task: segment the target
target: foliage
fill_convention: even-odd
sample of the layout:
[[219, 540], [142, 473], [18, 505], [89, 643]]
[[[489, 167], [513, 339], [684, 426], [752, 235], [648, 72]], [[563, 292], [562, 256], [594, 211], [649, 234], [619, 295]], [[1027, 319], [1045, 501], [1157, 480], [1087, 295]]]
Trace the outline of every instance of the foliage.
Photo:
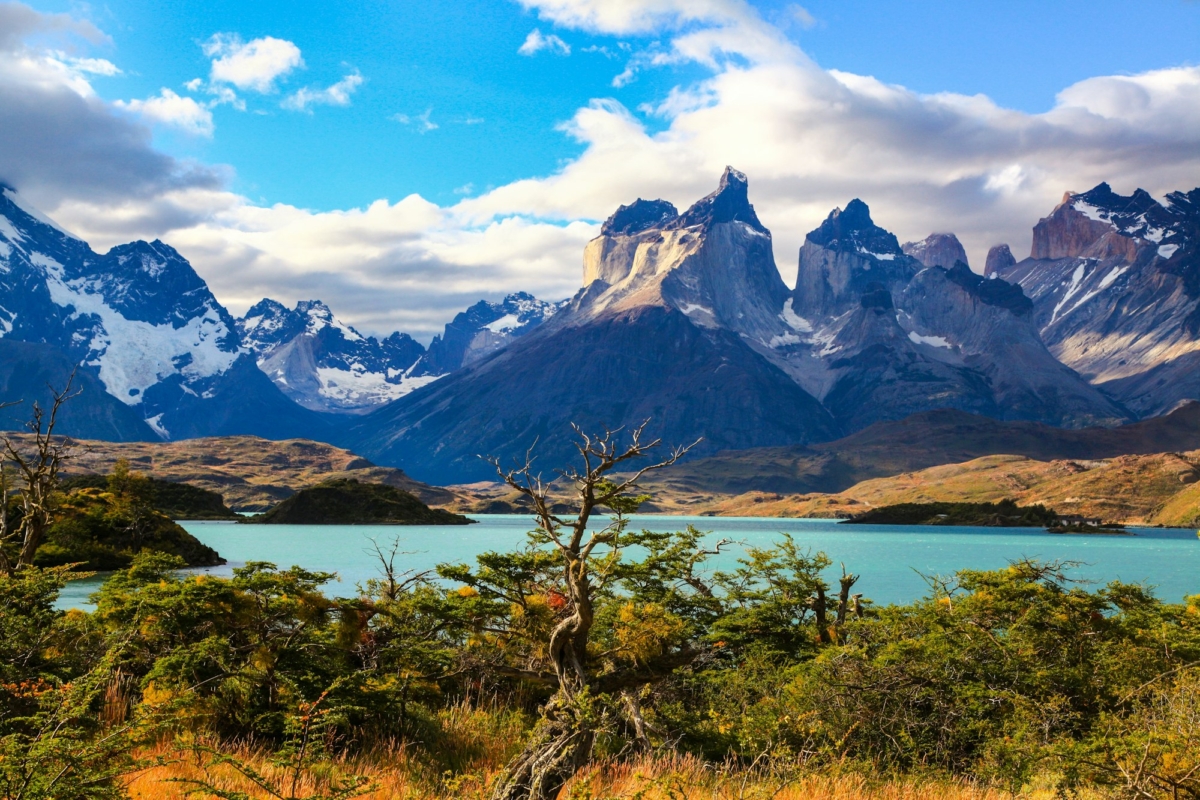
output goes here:
[[1044, 527], [1056, 524], [1059, 518], [1057, 513], [1043, 505], [1021, 506], [1011, 499], [1003, 499], [997, 502], [945, 502], [903, 503], [878, 507], [854, 516], [844, 523], [852, 524], [947, 525], [1005, 527]]
[[[27, 566], [0, 572], [0, 798], [123, 797], [126, 775], [148, 764], [146, 752], [187, 751], [208, 774], [188, 773], [188, 790], [214, 797], [349, 798], [368, 791], [373, 780], [354, 765], [373, 754], [404, 754], [443, 795], [490, 791], [505, 797], [538, 791], [550, 798], [562, 787], [586, 797], [592, 758], [611, 764], [674, 758], [770, 777], [853, 770], [872, 775], [938, 775], [1019, 789], [1046, 780], [1066, 794], [1092, 788], [1132, 797], [1200, 797], [1200, 600], [1166, 604], [1138, 585], [1082, 586], [1071, 579], [1072, 565], [1017, 561], [1000, 570], [964, 570], [949, 578], [929, 578], [928, 596], [910, 604], [878, 607], [853, 592], [860, 578], [782, 535], [769, 547], [744, 547], [732, 569], [712, 570], [710, 558], [736, 545], [690, 527], [668, 534], [631, 529], [627, 515], [643, 500], [630, 483], [590, 472], [579, 502], [598, 517], [565, 519], [533, 491], [541, 523], [519, 550], [483, 553], [473, 564], [444, 564], [432, 573], [408, 571], [397, 545], [376, 547], [381, 573], [348, 598], [327, 595], [331, 574], [255, 561], [223, 577], [181, 572], [182, 557], [143, 548], [95, 594], [95, 612], [55, 610], [54, 602], [71, 568]], [[156, 514], [143, 506], [145, 483], [120, 469], [104, 489], [87, 489], [62, 499], [49, 529], [91, 514], [120, 520], [148, 542]], [[668, 797], [688, 791], [664, 773], [643, 788]]]

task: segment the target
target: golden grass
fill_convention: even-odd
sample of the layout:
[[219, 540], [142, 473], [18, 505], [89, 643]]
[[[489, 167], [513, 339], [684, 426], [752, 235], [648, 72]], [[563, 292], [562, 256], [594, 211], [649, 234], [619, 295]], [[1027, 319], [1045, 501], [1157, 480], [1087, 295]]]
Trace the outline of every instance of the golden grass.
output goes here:
[[[582, 772], [560, 793], [560, 800], [817, 800], [1012, 800], [1017, 797], [1033, 800], [1051, 800], [1056, 796], [1051, 787], [1028, 788], [1019, 795], [963, 781], [911, 778], [883, 778], [862, 773], [803, 770], [787, 759], [746, 767], [735, 764], [714, 764], [689, 755], [663, 753], [625, 760], [602, 760]], [[293, 773], [273, 763], [266, 752], [249, 746], [227, 746], [220, 750], [267, 779], [283, 797], [309, 798], [328, 794], [331, 786], [362, 776], [371, 789], [358, 796], [366, 800], [485, 800], [501, 766], [517, 752], [525, 736], [527, 721], [518, 715], [460, 705], [442, 711], [434, 722], [439, 741], [426, 752], [406, 745], [373, 747], [363, 755], [330, 759], [300, 772], [295, 793], [291, 792]], [[231, 764], [213, 764], [213, 756], [199, 749], [168, 742], [139, 755], [158, 763], [129, 777], [129, 795], [136, 800], [181, 800], [212, 795], [189, 795], [199, 781], [228, 792], [243, 792], [251, 798], [272, 798]]]
[[[874, 778], [860, 774], [829, 774], [805, 772], [793, 775], [712, 765], [690, 756], [658, 756], [630, 761], [599, 763], [581, 773], [560, 793], [560, 800], [820, 800], [1012, 800], [1018, 797], [1033, 800], [1052, 800], [1057, 794], [1049, 787], [1028, 789], [1019, 794], [960, 781]], [[402, 749], [386, 755], [337, 762], [303, 778], [295, 795], [302, 798], [327, 790], [330, 779], [359, 774], [368, 778], [375, 788], [360, 796], [365, 800], [441, 800], [445, 798], [485, 800], [498, 770], [494, 764], [457, 774], [437, 775]], [[271, 797], [227, 765], [206, 771], [202, 761], [190, 754], [165, 750], [157, 754], [169, 759], [168, 763], [141, 773], [130, 783], [131, 796], [140, 800], [185, 800], [190, 784], [175, 782], [181, 779], [203, 780], [225, 790], [246, 792], [251, 798]], [[288, 786], [288, 776], [268, 764], [260, 755], [242, 752], [254, 768]]]

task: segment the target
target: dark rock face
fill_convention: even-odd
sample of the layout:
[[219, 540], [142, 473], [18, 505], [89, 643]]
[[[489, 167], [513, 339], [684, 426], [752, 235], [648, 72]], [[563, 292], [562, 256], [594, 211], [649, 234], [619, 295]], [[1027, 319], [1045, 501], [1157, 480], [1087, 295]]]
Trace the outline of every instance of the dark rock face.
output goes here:
[[524, 337], [489, 359], [455, 373], [365, 417], [348, 432], [345, 443], [378, 463], [400, 464], [417, 479], [440, 483], [494, 478], [494, 471], [478, 455], [496, 455], [506, 463], [521, 457], [536, 438], [539, 461], [548, 470], [577, 459], [569, 426], [572, 422], [589, 431], [652, 420], [648, 433], [670, 445], [690, 443], [702, 437], [695, 453], [708, 453], [778, 441], [805, 442], [830, 438], [836, 429], [826, 411], [807, 393], [728, 330], [700, 328], [678, 310], [649, 305], [572, 325], [555, 324]]
[[989, 249], [986, 260], [984, 274], [985, 277], [990, 277], [998, 274], [1010, 268], [1016, 264], [1016, 260], [1007, 244], [1000, 244]]
[[335, 317], [330, 309], [320, 300], [300, 301], [292, 311], [272, 299], [264, 299], [253, 306], [237, 323], [244, 345], [256, 354], [258, 365], [283, 393], [300, 405], [313, 411], [362, 413], [400, 396], [428, 381], [411, 381], [409, 371], [425, 353], [425, 348], [406, 334], [395, 332], [382, 341], [361, 334]]
[[952, 233], [933, 233], [922, 241], [905, 243], [902, 247], [904, 253], [915, 258], [927, 267], [937, 266], [947, 268], [951, 267], [958, 262], [969, 264], [966, 253], [956, 236]]
[[846, 431], [931, 408], [947, 407], [1009, 419], [1032, 419], [1060, 425], [1115, 424], [1129, 415], [1055, 360], [1042, 344], [1031, 319], [1032, 303], [1017, 285], [976, 275], [961, 259], [947, 267], [923, 265], [911, 252], [932, 262], [962, 248], [954, 238], [936, 235], [901, 252], [894, 236], [874, 223], [865, 204], [855, 200], [843, 211], [835, 211], [806, 240], [800, 252], [797, 283], [790, 307], [795, 343], [772, 350], [775, 361], [826, 406]]
[[413, 366], [413, 376], [441, 376], [476, 362], [503, 348], [512, 341], [530, 332], [555, 315], [563, 304], [541, 301], [524, 291], [506, 296], [500, 303], [481, 301], [460, 313], [447, 325], [443, 334], [434, 338], [426, 354]]
[[946, 271], [946, 278], [964, 289], [983, 303], [1005, 309], [1017, 316], [1029, 315], [1032, 311], [1033, 303], [1024, 294], [1020, 287], [997, 278], [986, 279], [974, 272], [962, 261], [956, 263]]
[[672, 221], [679, 215], [673, 203], [663, 200], [644, 200], [640, 198], [630, 205], [623, 205], [606, 220], [601, 229], [602, 235], [632, 235], [651, 228], [660, 228]]
[[756, 230], [765, 233], [766, 229], [758, 219], [753, 208], [748, 199], [748, 181], [746, 175], [727, 166], [716, 191], [697, 202], [676, 219], [663, 226], [667, 229], [687, 228], [698, 225], [708, 226], [728, 222], [744, 222]]
[[[0, 411], [0, 430], [22, 430], [35, 401], [44, 409], [50, 407], [52, 398], [49, 386], [61, 390], [66, 384], [77, 363], [59, 348], [43, 343], [24, 342], [6, 338], [0, 340], [0, 401], [19, 403]], [[64, 405], [55, 432], [74, 437], [115, 441], [156, 441], [160, 438], [146, 423], [137, 411], [108, 394], [103, 385], [90, 371], [82, 370], [76, 374], [75, 387], [82, 393]]]
[[1162, 205], [1141, 189], [1128, 196], [1118, 195], [1105, 183], [1087, 192], [1067, 195], [1050, 216], [1037, 223], [1032, 258], [996, 270], [995, 274], [1020, 285], [1034, 303], [1033, 317], [1042, 337], [1057, 358], [1099, 386], [1139, 416], [1166, 413], [1182, 400], [1200, 397], [1200, 355], [1200, 190], [1170, 193]]
[[922, 266], [920, 262], [902, 251], [895, 235], [877, 226], [871, 218], [868, 206], [856, 198], [848, 204], [845, 210], [835, 209], [818, 228], [808, 234], [800, 252], [797, 281], [793, 296], [792, 310], [804, 318], [811, 316], [834, 316], [852, 308], [869, 285], [880, 284], [892, 291], [900, 290]]

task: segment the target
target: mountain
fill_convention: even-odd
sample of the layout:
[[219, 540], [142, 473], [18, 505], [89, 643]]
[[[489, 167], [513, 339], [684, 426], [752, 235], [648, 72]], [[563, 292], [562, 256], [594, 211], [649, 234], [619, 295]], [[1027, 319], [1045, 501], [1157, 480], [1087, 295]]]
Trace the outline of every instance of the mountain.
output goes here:
[[313, 411], [362, 413], [405, 394], [438, 376], [418, 377], [411, 374], [414, 366], [425, 354], [425, 348], [406, 334], [396, 332], [381, 340], [361, 334], [335, 317], [327, 305], [317, 300], [299, 302], [293, 310], [271, 299], [263, 299], [235, 322], [243, 345], [255, 355], [258, 366], [284, 394], [300, 405]]
[[922, 241], [905, 243], [901, 248], [904, 253], [914, 258], [926, 267], [938, 266], [949, 269], [957, 263], [969, 264], [965, 250], [957, 238], [953, 233], [933, 233]]
[[1200, 189], [1169, 193], [1162, 204], [1140, 188], [1130, 196], [1119, 195], [1104, 183], [1084, 193], [1068, 193], [1050, 215], [1036, 223], [1031, 256], [1018, 263], [995, 264], [988, 274], [1019, 284], [1034, 302], [1034, 320], [1052, 354], [1140, 416], [1165, 413], [1185, 399], [1200, 398]]
[[936, 408], [954, 408], [1004, 419], [1025, 419], [1072, 427], [1127, 422], [1130, 414], [1055, 359], [1043, 344], [1033, 320], [1033, 305], [1018, 286], [999, 279], [985, 280], [966, 267], [961, 246], [952, 234], [936, 234], [904, 251], [896, 236], [875, 224], [865, 203], [854, 199], [809, 234], [800, 252], [796, 288], [787, 289], [774, 262], [772, 238], [750, 203], [746, 175], [727, 167], [716, 191], [681, 213], [667, 201], [641, 199], [617, 209], [583, 251], [583, 289], [549, 320], [503, 349], [370, 415], [346, 433], [346, 444], [384, 463], [401, 464], [426, 481], [449, 482], [489, 478], [490, 469], [474, 457], [481, 454], [517, 457], [536, 437], [548, 463], [559, 463], [574, 455], [565, 433], [573, 421], [590, 430], [653, 418], [654, 433], [675, 444], [702, 438], [695, 455], [772, 443], [796, 444], [825, 440], [886, 420]]
[[[14, 189], [0, 186], [0, 335], [4, 341], [43, 345], [38, 362], [55, 373], [64, 364], [80, 365], [83, 394], [70, 402], [76, 406], [63, 420], [62, 434], [144, 439], [148, 427], [163, 438], [212, 433], [260, 433], [264, 435], [325, 434], [330, 429], [325, 419], [293, 404], [267, 380], [255, 380], [253, 358], [241, 348], [234, 320], [178, 251], [159, 241], [122, 244], [102, 256], [22, 202]], [[14, 360], [29, 355], [29, 348], [5, 348], [5, 369], [15, 375]], [[27, 399], [18, 391], [0, 396], [0, 400]], [[118, 412], [113, 399], [126, 406], [130, 413]]]
[[400, 464], [421, 480], [446, 483], [494, 477], [494, 471], [476, 456], [496, 455], [506, 462], [522, 457], [536, 438], [540, 462], [549, 469], [577, 458], [568, 426], [573, 422], [590, 431], [653, 420], [649, 432], [671, 444], [686, 444], [701, 438], [697, 454], [773, 443], [818, 441], [836, 436], [837, 429], [827, 411], [748, 341], [786, 334], [787, 328], [779, 315], [788, 293], [775, 268], [770, 237], [748, 202], [746, 176], [728, 168], [717, 190], [680, 215], [665, 201], [641, 201], [617, 210], [584, 252], [584, 288], [552, 318], [504, 348], [357, 421], [346, 434], [346, 445], [382, 463]]
[[555, 314], [564, 305], [539, 300], [527, 293], [519, 292], [508, 296], [500, 303], [481, 301], [455, 316], [446, 326], [443, 334], [435, 336], [428, 349], [411, 370], [413, 379], [438, 377], [479, 361], [533, 330]]
[[[1058, 362], [1043, 344], [1032, 317], [1032, 305], [1019, 288], [1002, 280], [984, 281], [959, 258], [962, 249], [953, 234], [936, 234], [903, 250], [895, 236], [873, 222], [868, 205], [855, 198], [843, 209], [835, 209], [818, 228], [809, 233], [800, 250], [796, 285], [781, 314], [791, 331], [769, 342], [762, 351], [828, 408], [845, 432], [932, 408], [954, 408], [1004, 419], [1028, 419], [1066, 426], [1115, 424], [1129, 418], [1127, 412]], [[955, 257], [948, 269], [937, 264]]]

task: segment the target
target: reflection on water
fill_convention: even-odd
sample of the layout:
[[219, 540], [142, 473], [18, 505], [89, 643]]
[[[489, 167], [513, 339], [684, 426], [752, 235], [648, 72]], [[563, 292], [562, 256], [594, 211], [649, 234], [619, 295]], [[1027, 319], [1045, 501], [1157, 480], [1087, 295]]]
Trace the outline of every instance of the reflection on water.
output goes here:
[[[656, 531], [676, 530], [690, 524], [712, 533], [713, 538], [730, 538], [747, 545], [766, 546], [786, 531], [804, 547], [825, 552], [834, 562], [831, 572], [840, 573], [839, 561], [863, 577], [855, 588], [877, 603], [907, 602], [923, 595], [927, 587], [920, 574], [948, 574], [962, 568], [993, 569], [1021, 557], [1082, 562], [1071, 574], [1100, 585], [1115, 579], [1151, 584], [1160, 598], [1177, 603], [1184, 595], [1200, 593], [1200, 543], [1194, 530], [1130, 528], [1137, 536], [1050, 535], [1038, 529], [841, 525], [831, 520], [644, 516], [633, 517], [633, 525]], [[353, 594], [356, 585], [379, 574], [371, 546], [372, 538], [388, 548], [396, 538], [404, 555], [396, 560], [404, 569], [427, 570], [442, 562], [471, 562], [477, 554], [490, 550], [507, 550], [521, 545], [532, 521], [526, 515], [478, 515], [479, 524], [468, 526], [325, 526], [253, 525], [222, 522], [184, 522], [183, 527], [231, 562], [226, 566], [201, 570], [216, 575], [231, 575], [233, 567], [252, 561], [268, 561], [283, 567], [298, 565], [308, 569], [335, 572], [339, 579], [327, 589], [334, 595]], [[103, 575], [70, 583], [61, 595], [59, 607], [88, 607], [87, 598], [103, 581]], [[710, 568], [730, 568], [737, 561], [738, 547], [710, 560]]]

